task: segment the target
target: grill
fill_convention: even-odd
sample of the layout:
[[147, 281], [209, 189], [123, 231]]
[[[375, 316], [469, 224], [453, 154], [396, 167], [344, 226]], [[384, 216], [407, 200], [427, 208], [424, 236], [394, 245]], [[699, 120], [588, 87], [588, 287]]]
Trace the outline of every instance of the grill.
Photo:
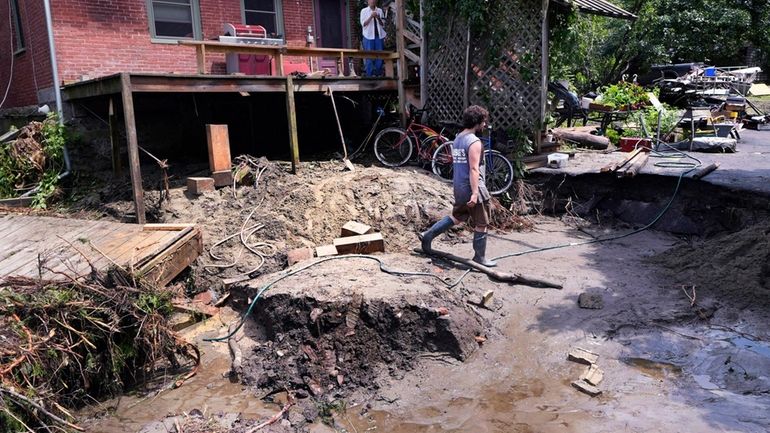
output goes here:
[[[272, 46], [283, 46], [285, 41], [281, 38], [268, 38], [266, 29], [258, 25], [247, 25], [226, 23], [223, 27], [223, 35], [219, 37], [219, 41], [225, 43], [239, 43]], [[272, 75], [272, 66], [271, 57], [266, 55], [234, 54], [226, 54], [226, 69], [228, 74], [233, 74], [238, 73], [248, 75]]]

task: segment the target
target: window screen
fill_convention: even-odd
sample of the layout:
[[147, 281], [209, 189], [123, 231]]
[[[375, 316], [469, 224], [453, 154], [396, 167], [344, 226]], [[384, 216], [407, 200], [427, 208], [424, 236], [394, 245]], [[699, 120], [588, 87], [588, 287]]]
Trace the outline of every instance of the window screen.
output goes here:
[[154, 30], [154, 36], [161, 38], [194, 38], [196, 33], [195, 19], [196, 20], [195, 0], [151, 0], [151, 5], [152, 9], [151, 13], [152, 23]]
[[259, 25], [264, 27], [269, 35], [277, 35], [281, 33], [281, 25], [279, 13], [279, 9], [276, 4], [276, 0], [243, 0], [245, 24], [252, 25]]

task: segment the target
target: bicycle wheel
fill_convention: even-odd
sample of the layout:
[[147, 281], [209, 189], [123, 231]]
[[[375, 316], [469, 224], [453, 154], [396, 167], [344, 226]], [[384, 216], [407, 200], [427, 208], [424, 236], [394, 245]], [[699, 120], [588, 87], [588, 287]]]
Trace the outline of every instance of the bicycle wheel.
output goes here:
[[413, 148], [413, 144], [411, 139], [405, 130], [395, 127], [383, 129], [376, 137], [374, 144], [374, 151], [377, 158], [383, 165], [391, 167], [397, 167], [406, 163], [411, 156]]
[[502, 194], [509, 189], [513, 181], [514, 175], [514, 170], [511, 162], [498, 151], [494, 150], [487, 150], [484, 155], [485, 159], [485, 183], [490, 194], [496, 196]]
[[444, 143], [436, 149], [433, 155], [431, 163], [433, 173], [440, 177], [443, 180], [448, 181], [452, 181], [453, 177], [453, 165], [452, 150], [453, 142], [449, 141]]

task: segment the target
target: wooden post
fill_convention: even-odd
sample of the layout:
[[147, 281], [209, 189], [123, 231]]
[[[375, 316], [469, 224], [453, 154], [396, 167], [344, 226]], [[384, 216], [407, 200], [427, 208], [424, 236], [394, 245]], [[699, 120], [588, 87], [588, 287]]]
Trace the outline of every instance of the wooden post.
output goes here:
[[109, 114], [108, 118], [109, 122], [110, 135], [112, 154], [112, 162], [113, 176], [117, 178], [122, 176], [123, 172], [122, 163], [120, 156], [120, 138], [117, 126], [117, 117], [114, 106], [114, 99], [111, 97], [109, 101]]
[[548, 18], [549, 0], [542, 0], [542, 10], [541, 61], [541, 101], [540, 124], [539, 131], [536, 131], [537, 136], [535, 137], [536, 149], [537, 154], [541, 154], [542, 144], [542, 136], [547, 126], [545, 121], [546, 113], [547, 99], [549, 76], [549, 29]]
[[424, 0], [419, 1], [420, 12], [420, 37], [421, 41], [420, 54], [420, 98], [422, 107], [426, 107], [428, 96], [428, 84], [427, 74], [429, 73], [428, 68], [428, 43], [427, 38], [428, 36], [424, 18]]
[[145, 208], [143, 197], [143, 190], [139, 155], [133, 98], [130, 80], [130, 75], [127, 73], [121, 73], [121, 93], [123, 105], [125, 128], [126, 132], [130, 171], [132, 187], [137, 223], [142, 224], [146, 223]]
[[405, 14], [404, 0], [395, 0], [396, 8], [396, 28], [397, 32], [396, 36], [397, 46], [397, 50], [399, 57], [397, 61], [397, 74], [396, 74], [398, 93], [400, 119], [402, 127], [406, 127], [407, 120], [406, 109], [406, 96], [404, 82], [407, 76], [407, 69], [406, 62], [403, 31], [405, 26], [404, 22]]
[[277, 75], [282, 77], [285, 75], [284, 72], [284, 54], [279, 52], [277, 56], [275, 57], [276, 59], [277, 64], [276, 65], [276, 69]]
[[228, 129], [227, 125], [206, 124], [206, 129], [210, 169], [212, 173], [231, 170], [232, 165]]
[[196, 50], [197, 58], [197, 64], [198, 74], [202, 74], [201, 75], [205, 74], [205, 45], [201, 45], [203, 44], [197, 46], [197, 52]]
[[292, 172], [296, 174], [299, 169], [300, 164], [298, 144], [298, 136], [296, 116], [296, 111], [294, 95], [294, 91], [293, 78], [289, 75], [286, 79], [286, 101], [288, 122], [289, 138], [292, 161]]
[[385, 75], [388, 78], [395, 78], [394, 71], [394, 64], [392, 59], [387, 59], [384, 61]]
[[471, 34], [470, 23], [468, 20], [467, 24], [468, 26], [466, 38], [465, 68], [464, 72], [463, 95], [463, 109], [467, 108], [470, 104], [470, 52]]

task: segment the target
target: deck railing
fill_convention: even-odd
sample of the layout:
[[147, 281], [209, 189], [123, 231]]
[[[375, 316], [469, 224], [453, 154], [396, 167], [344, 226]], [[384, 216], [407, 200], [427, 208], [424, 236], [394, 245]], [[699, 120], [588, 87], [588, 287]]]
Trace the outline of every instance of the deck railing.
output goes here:
[[373, 59], [379, 59], [384, 61], [385, 77], [390, 78], [395, 78], [394, 62], [399, 59], [398, 53], [385, 51], [369, 51], [341, 48], [311, 48], [280, 46], [272, 46], [218, 42], [214, 41], [179, 41], [180, 45], [195, 47], [197, 56], [197, 69], [199, 74], [206, 74], [206, 54], [211, 53], [236, 54], [266, 55], [271, 57], [276, 66], [276, 72], [278, 76], [285, 76], [284, 69], [284, 57], [306, 57], [318, 59], [327, 58], [334, 58], [338, 60], [340, 65], [344, 69], [346, 59], [352, 58]]

